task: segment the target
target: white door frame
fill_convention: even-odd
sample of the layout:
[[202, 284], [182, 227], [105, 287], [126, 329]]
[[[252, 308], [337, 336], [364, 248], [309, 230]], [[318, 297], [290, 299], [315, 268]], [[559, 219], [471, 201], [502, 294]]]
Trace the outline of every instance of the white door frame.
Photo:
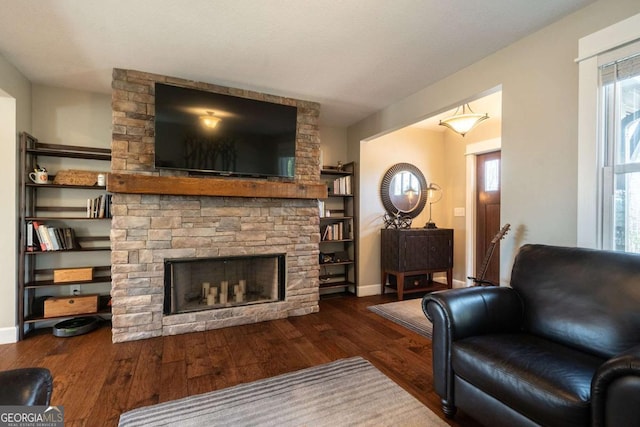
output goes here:
[[[474, 269], [476, 261], [475, 256], [476, 234], [476, 198], [477, 194], [476, 187], [476, 156], [482, 154], [501, 150], [501, 138], [494, 138], [467, 145], [465, 153], [466, 159], [466, 222], [465, 226], [466, 230], [465, 253], [465, 267], [466, 271], [465, 278], [471, 276], [475, 275]], [[473, 281], [466, 279], [466, 286], [471, 286]]]

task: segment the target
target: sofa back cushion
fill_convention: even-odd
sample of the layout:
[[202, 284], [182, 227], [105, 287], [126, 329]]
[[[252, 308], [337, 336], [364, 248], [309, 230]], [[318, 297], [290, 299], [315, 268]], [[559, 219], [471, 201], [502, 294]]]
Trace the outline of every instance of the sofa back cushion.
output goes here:
[[524, 309], [524, 329], [534, 334], [604, 357], [611, 357], [640, 343], [640, 255], [618, 252], [540, 245], [525, 245], [520, 250], [515, 260], [512, 272], [511, 285], [522, 298]]

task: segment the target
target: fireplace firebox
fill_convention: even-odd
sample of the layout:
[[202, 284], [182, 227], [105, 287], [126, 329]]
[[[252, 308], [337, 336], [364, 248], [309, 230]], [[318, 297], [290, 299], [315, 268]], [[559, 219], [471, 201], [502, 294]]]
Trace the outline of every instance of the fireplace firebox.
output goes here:
[[173, 314], [283, 301], [285, 296], [285, 254], [271, 254], [246, 256], [178, 259], [167, 259], [164, 263], [165, 270], [164, 281], [165, 296], [164, 301], [164, 314]]

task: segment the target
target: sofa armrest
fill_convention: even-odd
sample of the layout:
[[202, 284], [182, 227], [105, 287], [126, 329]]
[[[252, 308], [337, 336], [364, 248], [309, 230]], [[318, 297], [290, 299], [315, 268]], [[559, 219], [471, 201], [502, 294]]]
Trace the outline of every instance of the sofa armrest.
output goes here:
[[522, 303], [518, 295], [513, 289], [506, 287], [471, 287], [434, 292], [424, 296], [422, 303], [423, 311], [433, 325], [432, 340], [432, 352], [433, 378], [435, 391], [442, 399], [443, 410], [448, 417], [453, 416], [455, 412], [455, 403], [453, 399], [453, 371], [451, 365], [451, 348], [452, 342], [470, 336], [490, 333], [509, 332], [518, 330], [522, 322], [523, 314]]
[[592, 426], [610, 426], [631, 425], [640, 419], [640, 344], [608, 360], [599, 367], [592, 381], [591, 393]]

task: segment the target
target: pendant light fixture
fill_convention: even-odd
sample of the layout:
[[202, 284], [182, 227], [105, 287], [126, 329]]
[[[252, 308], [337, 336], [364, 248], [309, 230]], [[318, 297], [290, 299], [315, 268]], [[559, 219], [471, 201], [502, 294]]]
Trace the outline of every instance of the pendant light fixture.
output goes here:
[[207, 115], [200, 116], [200, 119], [203, 125], [204, 126], [211, 129], [215, 128], [221, 120], [220, 118], [215, 116], [213, 112], [209, 111], [207, 111]]
[[453, 116], [439, 121], [439, 124], [448, 128], [463, 136], [475, 127], [481, 122], [489, 118], [488, 113], [482, 114], [474, 113], [468, 104], [462, 104], [462, 113], [458, 114], [460, 107], [457, 108]]

